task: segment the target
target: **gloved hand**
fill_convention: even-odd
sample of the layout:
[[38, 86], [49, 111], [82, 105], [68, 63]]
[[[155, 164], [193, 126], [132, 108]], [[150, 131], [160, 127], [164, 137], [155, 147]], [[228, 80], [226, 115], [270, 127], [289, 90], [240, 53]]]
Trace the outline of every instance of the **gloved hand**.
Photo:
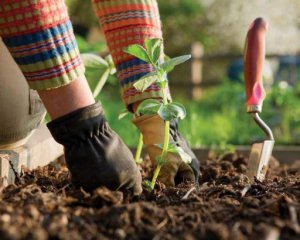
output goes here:
[[132, 189], [135, 195], [142, 193], [141, 180], [141, 175], [134, 161], [133, 155], [114, 131], [109, 126], [103, 115], [103, 110], [99, 102], [95, 104], [82, 108], [50, 122], [47, 125], [52, 135], [56, 141], [64, 146], [65, 157], [67, 165], [72, 175], [72, 182], [76, 185], [82, 186], [87, 191], [91, 191], [99, 186], [105, 186], [112, 190], [117, 190]]
[[[200, 165], [199, 161], [188, 145], [187, 141], [186, 141], [178, 131], [177, 121], [170, 121], [170, 141], [175, 142], [177, 146], [179, 146], [188, 154], [192, 157], [192, 161], [190, 164], [186, 164], [180, 157], [178, 154], [170, 153], [167, 154], [167, 161], [161, 169], [158, 179], [167, 186], [173, 186], [177, 183], [186, 180], [197, 182], [199, 177], [200, 169]], [[164, 140], [164, 121], [157, 115], [150, 116], [144, 115], [143, 116], [137, 117], [133, 119], [133, 123], [137, 126], [143, 135], [143, 139], [146, 150], [148, 153], [153, 164], [156, 165], [155, 157], [161, 154], [162, 149], [154, 144], [162, 144]]]

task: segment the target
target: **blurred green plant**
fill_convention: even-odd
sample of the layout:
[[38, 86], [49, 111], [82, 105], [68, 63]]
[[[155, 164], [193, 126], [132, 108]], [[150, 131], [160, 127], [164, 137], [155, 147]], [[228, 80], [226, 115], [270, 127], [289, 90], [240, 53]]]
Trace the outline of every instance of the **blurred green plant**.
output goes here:
[[[264, 134], [246, 112], [244, 88], [243, 84], [226, 81], [224, 84], [218, 86], [204, 91], [203, 98], [198, 101], [193, 101], [185, 99], [179, 99], [186, 106], [187, 116], [185, 120], [179, 123], [181, 132], [187, 139], [193, 147], [207, 146], [217, 148], [217, 146], [248, 145], [253, 141], [263, 138]], [[264, 102], [262, 117], [272, 129], [274, 133], [276, 144], [288, 145], [295, 144], [300, 144], [300, 128], [299, 124], [300, 118], [300, 84], [294, 87], [286, 86], [285, 84], [279, 83], [274, 86], [270, 89]], [[139, 136], [127, 117], [120, 123], [118, 116], [120, 112], [124, 107], [118, 94], [111, 94], [111, 91], [117, 91], [111, 88], [102, 92], [101, 97], [109, 121], [111, 126], [124, 140], [127, 145], [132, 146], [136, 146]]]
[[103, 88], [105, 83], [113, 83], [113, 85], [116, 81], [116, 77], [113, 75], [117, 72], [116, 71], [111, 55], [106, 56], [108, 57], [103, 58], [98, 55], [89, 53], [83, 53], [85, 54], [81, 54], [82, 59], [84, 63], [86, 71], [86, 76], [93, 93], [94, 99], [98, 96], [100, 92]]
[[98, 54], [105, 51], [106, 49], [106, 45], [104, 41], [102, 42], [92, 43], [88, 43], [85, 38], [82, 37], [78, 35], [76, 35], [76, 39], [77, 43], [80, 53], [93, 53]]
[[[203, 97], [200, 101], [190, 101], [186, 99], [176, 99], [182, 102], [187, 106], [187, 118], [180, 123], [181, 130], [193, 146], [217, 146], [231, 144], [247, 144], [258, 137], [263, 137], [263, 134], [250, 117], [245, 110], [245, 106], [244, 85], [230, 82], [227, 82], [212, 89], [205, 89]], [[200, 41], [204, 44], [206, 52], [209, 50], [209, 46], [214, 46], [216, 40], [207, 36], [206, 32], [209, 21], [203, 21], [204, 10], [202, 1], [196, 0], [158, 0], [158, 3], [164, 28], [164, 41], [168, 42], [166, 51], [172, 55], [181, 53], [182, 49], [186, 49], [192, 41]], [[271, 127], [275, 136], [276, 144], [300, 144], [300, 108], [298, 107], [300, 103], [300, 84], [293, 87], [281, 82], [271, 88], [264, 103], [262, 117]], [[128, 145], [133, 146], [137, 144], [139, 136], [134, 127], [129, 121], [123, 121], [121, 125], [118, 116], [124, 106], [122, 103], [120, 95], [115, 93], [119, 91], [117, 81], [109, 75], [108, 84], [104, 86], [104, 90], [95, 98], [102, 100], [106, 113], [107, 118], [113, 128], [115, 129]], [[71, 14], [73, 22], [90, 27], [97, 22], [91, 9], [90, 2], [83, 0], [67, 0]], [[88, 44], [84, 38], [77, 36], [77, 41], [81, 52], [92, 52], [97, 54], [105, 49], [105, 45], [103, 42], [96, 44]], [[88, 80], [92, 89], [96, 89], [99, 81], [99, 73], [95, 72], [91, 74], [87, 73]], [[222, 6], [216, 1], [215, 5]], [[219, 19], [215, 19], [223, 26]], [[220, 12], [225, 12], [221, 7]], [[184, 30], [179, 33], [179, 28]], [[231, 35], [230, 33], [230, 41], [232, 41]], [[99, 88], [103, 88], [102, 83]], [[128, 120], [129, 116], [124, 118]]]
[[272, 87], [272, 92], [271, 90], [270, 97], [266, 103], [268, 107], [267, 111], [268, 117], [274, 128], [275, 137], [277, 137], [279, 142], [286, 144], [300, 144], [300, 128], [299, 124], [300, 118], [300, 83], [293, 87], [282, 81]]
[[[263, 132], [259, 129], [250, 116], [246, 113], [244, 88], [243, 84], [228, 82], [217, 87], [206, 92], [201, 100], [197, 102], [193, 102], [187, 109], [187, 119], [181, 123], [182, 130], [193, 146], [230, 144], [239, 145], [246, 145], [253, 141], [264, 137]], [[262, 117], [270, 126], [274, 133], [277, 144], [299, 144], [300, 130], [299, 124], [300, 118], [300, 108], [298, 107], [300, 103], [300, 85], [293, 88], [284, 84], [280, 83], [272, 87], [268, 93], [264, 103]], [[192, 130], [187, 131], [188, 127]]]
[[95, 15], [93, 10], [91, 1], [83, 0], [66, 0], [66, 3], [68, 7], [68, 11], [72, 21], [72, 23], [80, 26], [84, 28], [88, 29], [93, 26], [98, 26], [98, 21]]
[[168, 43], [166, 46], [166, 52], [172, 55], [177, 55], [187, 51], [185, 50], [190, 48], [192, 42], [200, 41], [207, 48], [213, 45], [213, 40], [205, 31], [207, 28], [207, 22], [203, 22], [203, 13], [204, 9], [200, 0], [158, 0], [159, 10], [163, 26], [164, 36], [164, 41]]
[[[210, 37], [207, 33], [208, 26], [207, 21], [204, 21], [204, 8], [201, 0], [158, 0], [159, 11], [162, 22], [164, 34], [164, 41], [168, 43], [165, 50], [171, 55], [178, 55], [190, 48], [190, 43], [200, 40], [207, 50], [208, 49], [214, 46], [214, 39]], [[75, 26], [79, 26], [85, 28], [87, 32], [94, 26], [98, 26], [98, 22], [93, 11], [91, 1], [81, 0], [66, 0], [71, 18], [72, 21]]]

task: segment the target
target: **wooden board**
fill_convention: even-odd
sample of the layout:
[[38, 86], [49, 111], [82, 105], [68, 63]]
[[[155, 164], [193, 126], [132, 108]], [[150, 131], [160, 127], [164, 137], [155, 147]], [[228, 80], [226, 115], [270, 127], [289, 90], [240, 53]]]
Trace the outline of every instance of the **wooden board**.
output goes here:
[[13, 149], [0, 150], [0, 176], [2, 179], [4, 184], [6, 185], [14, 182], [15, 178], [15, 175], [10, 165], [10, 163], [13, 165], [16, 172], [20, 173], [22, 165], [30, 169], [38, 168], [36, 167], [40, 166], [44, 166], [55, 160], [63, 154], [63, 146], [55, 142], [50, 133], [44, 124], [37, 129], [29, 139], [26, 144], [19, 148]]

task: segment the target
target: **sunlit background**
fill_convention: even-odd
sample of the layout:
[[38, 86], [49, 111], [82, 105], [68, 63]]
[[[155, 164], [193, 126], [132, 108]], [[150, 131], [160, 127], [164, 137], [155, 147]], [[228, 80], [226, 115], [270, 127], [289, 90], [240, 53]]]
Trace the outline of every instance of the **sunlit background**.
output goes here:
[[[242, 56], [245, 37], [249, 24], [257, 17], [263, 17], [269, 22], [269, 28], [266, 38], [266, 49], [267, 59], [264, 72], [264, 82], [267, 93], [267, 97], [264, 103], [262, 117], [273, 130], [277, 144], [288, 145], [300, 144], [300, 88], [299, 79], [300, 59], [299, 55], [300, 41], [300, 0], [294, 0], [184, 0], [158, 0], [163, 27], [165, 50], [166, 54], [172, 57], [183, 54], [192, 53], [193, 59], [176, 69], [169, 77], [174, 100], [181, 102], [186, 106], [188, 114], [186, 119], [180, 123], [180, 130], [189, 141], [193, 147], [210, 146], [248, 145], [253, 141], [263, 137], [263, 134], [246, 112], [243, 76], [243, 65]], [[84, 0], [68, 0], [69, 9], [81, 53], [94, 53], [104, 57], [108, 54], [104, 39], [92, 9], [90, 1]], [[106, 84], [98, 97], [103, 103], [108, 120], [114, 130], [118, 132], [125, 142], [132, 147], [137, 143], [138, 133], [135, 127], [130, 123], [131, 116], [119, 120], [118, 115], [124, 108], [120, 97], [118, 84], [115, 79], [110, 79]], [[100, 75], [88, 76], [92, 90], [96, 85]]]

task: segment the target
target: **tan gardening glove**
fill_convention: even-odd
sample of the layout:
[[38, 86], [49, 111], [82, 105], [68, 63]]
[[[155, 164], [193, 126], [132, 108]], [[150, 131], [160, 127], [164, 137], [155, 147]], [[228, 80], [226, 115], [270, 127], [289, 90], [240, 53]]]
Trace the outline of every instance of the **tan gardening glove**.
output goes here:
[[[200, 164], [198, 160], [193, 153], [189, 147], [185, 139], [181, 135], [178, 131], [177, 123], [174, 121], [170, 121], [170, 142], [176, 142], [176, 145], [181, 147], [184, 151], [192, 157], [192, 161], [191, 164], [187, 164], [182, 160], [178, 154], [172, 153], [167, 153], [167, 162], [163, 166], [158, 177], [159, 181], [163, 183], [167, 186], [173, 186], [177, 183], [187, 180], [195, 182], [198, 181]], [[153, 164], [156, 165], [155, 157], [161, 154], [163, 150], [154, 144], [162, 144], [164, 140], [164, 121], [157, 115], [147, 116], [149, 115], [142, 115], [144, 116], [137, 117], [133, 119], [133, 123], [136, 125], [143, 135], [143, 139], [146, 150], [148, 153]]]

